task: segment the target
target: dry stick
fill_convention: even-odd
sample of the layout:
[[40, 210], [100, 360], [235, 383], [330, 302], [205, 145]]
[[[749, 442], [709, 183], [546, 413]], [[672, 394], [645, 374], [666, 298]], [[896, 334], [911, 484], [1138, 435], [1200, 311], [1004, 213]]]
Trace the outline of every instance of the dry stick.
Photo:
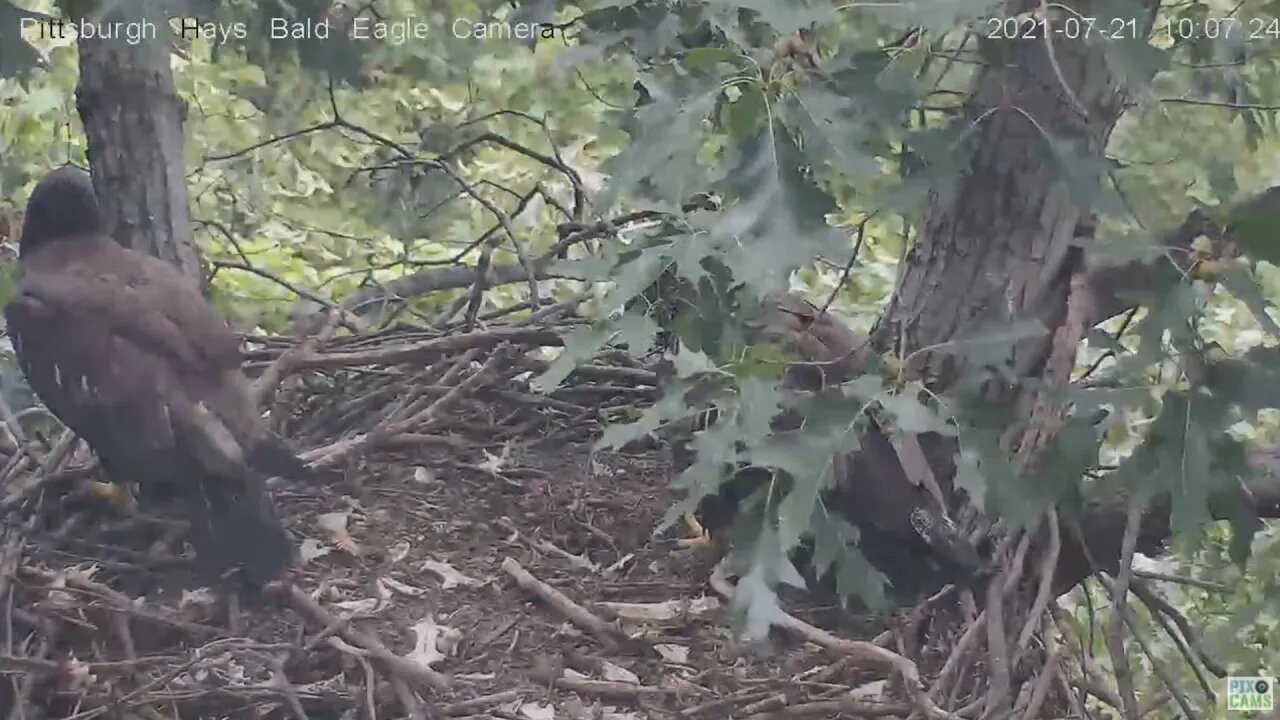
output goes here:
[[596, 635], [607, 648], [613, 649], [629, 641], [628, 637], [618, 628], [595, 615], [576, 603], [561, 592], [534, 577], [512, 558], [508, 557], [502, 561], [501, 569], [513, 579], [519, 587], [535, 595], [577, 626]]
[[471, 714], [485, 708], [521, 698], [527, 692], [523, 690], [506, 690], [452, 703], [439, 709], [439, 714], [445, 716], [459, 716]]
[[490, 264], [493, 247], [492, 243], [486, 242], [482, 247], [476, 266], [476, 279], [470, 291], [467, 303], [467, 310], [465, 316], [465, 328], [468, 333], [474, 330], [476, 321], [485, 292], [488, 286], [488, 271]]
[[331, 466], [348, 455], [384, 438], [395, 436], [429, 420], [455, 400], [487, 381], [499, 363], [505, 360], [505, 354], [500, 347], [479, 371], [429, 404], [425, 409], [401, 420], [386, 423], [374, 430], [303, 453], [302, 458], [317, 469]]
[[3, 546], [0, 550], [0, 598], [8, 598], [11, 584], [21, 563], [21, 559], [24, 542], [23, 528], [15, 525], [7, 525], [4, 529], [4, 539]]
[[1230, 588], [1223, 584], [1206, 581], [1194, 578], [1171, 575], [1163, 573], [1135, 569], [1134, 576], [1139, 578], [1185, 585], [1208, 591], [1222, 593], [1230, 592]]
[[766, 715], [777, 710], [786, 708], [788, 699], [786, 693], [771, 693], [768, 697], [756, 702], [744, 706], [737, 711], [748, 717]]
[[[576, 555], [547, 541], [531, 538], [522, 533], [509, 518], [504, 516], [495, 521], [496, 525], [509, 533], [511, 538], [517, 539], [527, 544], [533, 549], [546, 554], [563, 559], [578, 568], [594, 573], [600, 573], [600, 567], [584, 555]], [[494, 475], [498, 475], [495, 471]]]
[[63, 576], [55, 572], [24, 565], [18, 569], [18, 574], [34, 578], [47, 586], [64, 581], [67, 590], [88, 594], [108, 602], [112, 610], [184, 630], [191, 633], [208, 636], [219, 636], [225, 633], [222, 629], [186, 620], [172, 615], [169, 611], [153, 610], [137, 606], [133, 599], [124, 594], [98, 582], [74, 575]]
[[1107, 644], [1124, 710], [1125, 720], [1139, 720], [1138, 706], [1132, 668], [1129, 664], [1125, 651], [1123, 633], [1123, 610], [1128, 606], [1126, 597], [1132, 576], [1132, 563], [1144, 503], [1135, 495], [1128, 502], [1126, 525], [1122, 541], [1119, 578], [1112, 593], [1113, 614], [1109, 621]]
[[253, 385], [253, 393], [260, 403], [265, 403], [268, 397], [281, 382], [294, 371], [299, 360], [311, 356], [319, 347], [330, 340], [340, 325], [343, 316], [339, 308], [331, 308], [326, 321], [318, 333], [308, 338], [302, 343], [283, 352], [262, 374]]
[[[841, 638], [805, 622], [785, 612], [780, 612], [780, 617], [774, 624], [799, 636], [809, 642], [850, 657], [892, 667], [902, 675], [905, 686], [917, 710], [936, 720], [954, 720], [955, 716], [938, 707], [926, 692], [916, 663], [895, 652], [866, 641], [858, 641]], [[724, 576], [725, 561], [723, 559], [712, 572], [709, 583], [716, 592], [727, 599], [731, 599], [735, 589]]]
[[1216, 705], [1217, 697], [1206, 677], [1196, 654], [1182, 634], [1170, 622], [1168, 616], [1161, 611], [1149, 587], [1143, 585], [1141, 581], [1135, 579], [1131, 587], [1133, 591], [1147, 606], [1153, 617], [1173, 642], [1186, 661], [1202, 690], [1211, 703]]
[[960, 668], [960, 664], [973, 644], [979, 641], [982, 636], [978, 631], [985, 626], [987, 609], [984, 609], [970, 622], [949, 655], [935, 681], [932, 693], [935, 700], [942, 698], [945, 693], [947, 707], [953, 706], [960, 689], [959, 679], [956, 675]]
[[[355, 646], [386, 667], [389, 671], [411, 683], [420, 695], [427, 696], [431, 691], [442, 692], [448, 689], [449, 683], [447, 677], [435, 670], [397, 655], [375, 637], [348, 626], [338, 630], [337, 634], [345, 641]], [[290, 607], [323, 628], [334, 626], [337, 619], [300, 589], [293, 585], [285, 585], [277, 583], [270, 587], [281, 596]]]
[[[520, 243], [510, 222], [511, 217], [499, 209], [456, 172], [446, 163], [435, 163], [435, 166], [441, 169], [463, 188], [466, 193], [492, 213], [510, 240], [518, 260], [525, 271], [531, 301], [534, 306], [541, 305], [540, 296], [537, 285], [538, 269], [529, 257]], [[484, 257], [497, 246], [497, 242], [486, 242], [487, 252], [483, 249]], [[477, 276], [486, 274], [488, 263], [486, 258], [484, 271], [477, 267]], [[516, 215], [529, 203], [526, 199], [517, 210]], [[475, 317], [469, 313], [469, 323]], [[481, 283], [477, 278], [477, 288]], [[527, 199], [533, 199], [530, 194]]]
[[560, 333], [552, 328], [506, 327], [468, 333], [449, 335], [416, 342], [397, 344], [391, 347], [345, 352], [318, 353], [300, 361], [298, 369], [344, 367], [366, 365], [386, 365], [413, 361], [431, 355], [462, 351], [473, 348], [489, 349], [507, 342], [522, 345], [560, 347], [564, 345]]
[[624, 682], [586, 679], [584, 678], [557, 676], [551, 670], [536, 669], [530, 672], [530, 678], [540, 683], [557, 686], [558, 688], [596, 697], [635, 700], [644, 696], [672, 695], [677, 690]]
[[284, 695], [290, 708], [299, 720], [311, 720], [303, 707], [296, 690], [288, 678], [284, 667], [287, 656], [277, 655], [271, 660], [271, 683], [278, 687]]
[[1020, 532], [1006, 537], [994, 555], [999, 558], [1006, 558], [1009, 546], [1016, 536], [1018, 542], [1012, 562], [1005, 563], [1003, 582], [991, 582], [987, 589], [986, 618], [988, 665], [991, 677], [985, 697], [985, 707], [982, 718], [992, 718], [999, 711], [1008, 711], [1010, 699], [1007, 697], [1012, 686], [1008, 639], [1005, 632], [1005, 600], [1018, 588], [1025, 566], [1033, 532]]
[[1049, 687], [1056, 674], [1056, 668], [1061, 650], [1053, 636], [1049, 618], [1038, 613], [1034, 616], [1041, 618], [1044, 629], [1044, 636], [1046, 647], [1046, 658], [1035, 684], [1023, 715], [1024, 720], [1036, 720], [1040, 710], [1048, 693]]
[[437, 330], [443, 330], [448, 327], [452, 319], [469, 301], [469, 295], [460, 295], [450, 302], [450, 304], [431, 323], [430, 327]]
[[328, 645], [344, 653], [352, 655], [360, 663], [365, 679], [365, 700], [367, 713], [370, 720], [376, 720], [377, 716], [374, 692], [376, 681], [376, 675], [364, 652], [347, 644], [339, 638], [333, 637], [327, 637], [324, 642]]
[[[718, 698], [678, 712], [678, 717], [689, 717], [714, 711], [722, 711], [729, 707], [750, 703], [770, 697], [775, 692], [771, 690], [746, 690], [727, 697]], [[729, 716], [727, 712], [722, 716]]]
[[993, 582], [988, 586], [986, 611], [987, 617], [986, 627], [987, 633], [988, 669], [991, 676], [986, 695], [985, 708], [982, 716], [983, 720], [994, 718], [998, 712], [1003, 712], [1009, 709], [1010, 698], [1008, 697], [1011, 685], [1007, 638], [1005, 633], [1004, 596], [999, 583]]
[[[1128, 629], [1149, 661], [1154, 672], [1182, 710], [1187, 720], [1196, 720], [1198, 715], [1191, 706], [1178, 681], [1158, 657], [1150, 646], [1137, 623], [1131, 608], [1126, 604], [1112, 610], [1118, 611], [1124, 624]], [[1119, 583], [1110, 583], [1104, 578], [1100, 578], [1106, 588], [1112, 592], [1113, 597], [1119, 594], [1117, 588]], [[1143, 714], [1139, 707], [1139, 717]]]
[[1056, 510], [1052, 508], [1048, 511], [1046, 519], [1050, 535], [1050, 546], [1047, 554], [1042, 560], [1040, 583], [1030, 611], [1016, 641], [1015, 668], [1029, 645], [1035, 629], [1051, 598], [1052, 582], [1061, 548], [1061, 535], [1059, 522]]
[[1185, 616], [1161, 597], [1148, 583], [1135, 581], [1133, 585], [1134, 592], [1152, 609], [1153, 613], [1163, 614], [1169, 617], [1181, 631], [1186, 641], [1195, 652], [1206, 668], [1216, 676], [1221, 678], [1227, 676], [1227, 669], [1215, 660], [1203, 647], [1200, 635], [1190, 624]]
[[[18, 678], [19, 682], [15, 688], [13, 702], [8, 716], [8, 720], [24, 720], [29, 716], [26, 709], [30, 700], [36, 684], [37, 674], [28, 672]], [[52, 632], [48, 633], [41, 637], [36, 653], [31, 657], [45, 657], [54, 645], [53, 637], [56, 637], [58, 625], [55, 621], [52, 625]], [[31, 715], [35, 715], [34, 711]]]
[[789, 720], [793, 718], [818, 716], [833, 717], [843, 714], [866, 717], [906, 716], [911, 714], [912, 707], [896, 704], [888, 704], [870, 703], [847, 698], [835, 700], [819, 701], [793, 705], [781, 710], [754, 715], [746, 716], [742, 720]]
[[[49, 453], [40, 464], [39, 470], [35, 474], [33, 481], [13, 490], [0, 503], [0, 513], [8, 512], [20, 506], [29, 499], [39, 494], [46, 486], [63, 478], [57, 471], [70, 456], [79, 439], [69, 430], [65, 430]], [[0, 476], [0, 487], [6, 486], [17, 473], [26, 469], [29, 458], [15, 454], [16, 464], [11, 463]]]

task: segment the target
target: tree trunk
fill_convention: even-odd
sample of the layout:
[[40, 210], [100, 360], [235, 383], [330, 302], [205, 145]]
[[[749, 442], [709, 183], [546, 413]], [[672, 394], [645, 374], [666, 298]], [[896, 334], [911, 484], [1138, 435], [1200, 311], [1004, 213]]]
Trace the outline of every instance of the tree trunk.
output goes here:
[[[899, 285], [878, 327], [877, 338], [900, 344], [896, 352], [902, 358], [919, 349], [953, 339], [979, 317], [999, 317], [1012, 321], [1036, 317], [1052, 332], [1065, 316], [1069, 276], [1080, 269], [1071, 243], [1079, 226], [1088, 224], [1090, 199], [1075, 195], [1052, 160], [1049, 142], [1066, 140], [1100, 161], [1122, 106], [1117, 81], [1107, 69], [1100, 42], [1087, 43], [1054, 37], [1052, 56], [1044, 39], [1006, 41], [1004, 62], [991, 62], [978, 81], [963, 122], [974, 127], [977, 148], [963, 182], [951, 194], [932, 198], [921, 233], [901, 269]], [[951, 356], [925, 352], [912, 369], [943, 382], [954, 377]], [[1027, 375], [1039, 374], [1050, 336], [1020, 351], [1016, 369]], [[1037, 2], [1023, 2], [1014, 12], [1039, 7]], [[1091, 15], [1084, 3], [1074, 3], [1083, 17]]]
[[[167, 44], [161, 39], [152, 39], [131, 45], [122, 39], [79, 38], [80, 77], [76, 92], [78, 110], [84, 125], [93, 180], [108, 220], [114, 223], [116, 239], [124, 245], [165, 259], [193, 278], [203, 278], [200, 256], [193, 240], [185, 177], [183, 121], [184, 109], [174, 85]], [[155, 19], [157, 38], [164, 38], [163, 19]]]

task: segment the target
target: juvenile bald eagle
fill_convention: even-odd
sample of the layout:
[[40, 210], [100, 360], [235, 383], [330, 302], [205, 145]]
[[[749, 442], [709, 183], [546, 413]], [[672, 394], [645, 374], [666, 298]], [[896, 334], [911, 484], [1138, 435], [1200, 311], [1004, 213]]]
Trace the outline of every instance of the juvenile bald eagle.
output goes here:
[[124, 247], [112, 239], [86, 173], [67, 165], [48, 174], [35, 188], [28, 201], [19, 247], [20, 277], [16, 296], [4, 309], [9, 335], [22, 372], [45, 406], [92, 447], [109, 479], [139, 483], [142, 496], [178, 498], [192, 527], [191, 539], [200, 569], [213, 581], [229, 578], [238, 567], [241, 580], [254, 588], [279, 577], [291, 563], [294, 550], [264, 484], [268, 477], [305, 478], [307, 467], [265, 426], [242, 371], [239, 339], [204, 298], [196, 282], [162, 260]]

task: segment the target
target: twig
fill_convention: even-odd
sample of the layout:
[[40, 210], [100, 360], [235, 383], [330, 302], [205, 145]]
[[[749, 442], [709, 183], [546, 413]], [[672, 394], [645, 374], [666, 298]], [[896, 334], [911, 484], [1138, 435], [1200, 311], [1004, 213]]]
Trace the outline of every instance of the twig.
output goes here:
[[505, 343], [524, 345], [560, 347], [564, 344], [561, 335], [556, 330], [508, 327], [448, 336], [386, 348], [364, 351], [315, 354], [300, 361], [296, 369], [319, 368], [332, 368], [365, 365], [386, 365], [410, 362], [435, 354], [443, 354], [475, 348], [489, 349]]
[[1223, 584], [1187, 577], [1171, 575], [1163, 573], [1134, 569], [1134, 575], [1139, 578], [1186, 585], [1213, 592], [1225, 593], [1230, 591], [1229, 587]]
[[1050, 536], [1050, 543], [1047, 554], [1042, 558], [1041, 575], [1037, 593], [1015, 645], [1016, 649], [1015, 666], [1032, 639], [1035, 627], [1039, 624], [1041, 615], [1046, 609], [1051, 598], [1052, 582], [1061, 548], [1061, 532], [1056, 510], [1051, 508], [1046, 515], [1046, 522]]
[[1174, 622], [1187, 642], [1207, 669], [1219, 678], [1225, 677], [1228, 673], [1226, 668], [1219, 663], [1204, 649], [1199, 635], [1183, 614], [1166, 601], [1152, 588], [1147, 583], [1134, 581], [1133, 590], [1150, 608], [1157, 617], [1166, 616]]
[[793, 718], [818, 716], [833, 717], [844, 715], [867, 717], [906, 716], [911, 714], [913, 708], [899, 704], [886, 704], [872, 703], [847, 698], [843, 699], [812, 702], [793, 705], [777, 711], [748, 716], [742, 720], [789, 720]]
[[467, 301], [467, 307], [464, 326], [467, 332], [473, 331], [488, 284], [488, 272], [493, 248], [491, 244], [485, 243], [482, 247], [476, 266], [476, 279], [470, 291]]
[[[1113, 613], [1117, 613], [1149, 661], [1154, 672], [1179, 706], [1187, 720], [1196, 720], [1199, 716], [1191, 706], [1178, 681], [1150, 646], [1137, 623], [1129, 604], [1113, 607]], [[1112, 583], [1103, 578], [1099, 579], [1114, 597], [1120, 594], [1117, 589], [1119, 582]], [[1143, 712], [1139, 707], [1137, 715], [1142, 716]]]
[[[1205, 695], [1213, 705], [1217, 703], [1217, 696], [1200, 665], [1202, 663], [1220, 678], [1226, 675], [1226, 671], [1203, 652], [1185, 619], [1163, 600], [1155, 596], [1149, 588], [1136, 579], [1132, 586], [1132, 590], [1149, 608], [1153, 617], [1174, 643], [1184, 658]], [[1170, 618], [1175, 616], [1183, 622], [1176, 628], [1170, 622]], [[1172, 616], [1164, 612], [1164, 607], [1174, 612]], [[1197, 646], [1192, 649], [1193, 641]]]
[[596, 680], [573, 677], [556, 676], [545, 670], [534, 670], [529, 675], [534, 680], [566, 690], [596, 697], [634, 700], [643, 696], [665, 695], [674, 694], [675, 690], [631, 683], [614, 681]]
[[448, 704], [439, 709], [439, 714], [446, 716], [457, 716], [468, 715], [485, 708], [515, 700], [526, 694], [524, 690], [506, 690]]
[[1132, 670], [1126, 654], [1122, 628], [1124, 611], [1127, 607], [1126, 597], [1132, 577], [1132, 564], [1141, 516], [1144, 503], [1137, 496], [1129, 498], [1126, 523], [1122, 544], [1120, 563], [1120, 573], [1112, 591], [1113, 614], [1109, 622], [1107, 645], [1116, 677], [1116, 682], [1123, 705], [1125, 720], [1139, 720], [1138, 704]]
[[[447, 677], [435, 670], [395, 654], [375, 637], [348, 626], [337, 630], [342, 639], [368, 654], [369, 658], [382, 664], [392, 673], [406, 680], [422, 695], [432, 692], [443, 692], [450, 686]], [[306, 618], [323, 628], [335, 626], [337, 619], [314, 600], [294, 585], [275, 584], [272, 588], [287, 604]]]
[[341, 314], [337, 309], [331, 309], [324, 324], [319, 331], [297, 346], [285, 351], [263, 373], [254, 384], [253, 393], [260, 403], [265, 403], [277, 385], [293, 372], [300, 359], [311, 356], [317, 348], [331, 338], [340, 324]]
[[690, 708], [683, 709], [677, 714], [681, 717], [688, 717], [715, 712], [720, 713], [730, 707], [743, 705], [767, 698], [774, 694], [772, 690], [747, 690], [725, 697], [712, 700]]
[[629, 641], [626, 635], [618, 628], [583, 608], [558, 590], [537, 579], [527, 571], [513, 558], [507, 557], [502, 562], [501, 569], [513, 579], [519, 587], [537, 596], [546, 603], [577, 626], [596, 635], [607, 648], [615, 648]]
[[[802, 621], [782, 611], [775, 624], [815, 644], [857, 659], [891, 667], [899, 672], [917, 710], [929, 717], [938, 720], [955, 720], [954, 716], [936, 705], [926, 692], [917, 667], [915, 663], [899, 654], [869, 642], [844, 639]], [[724, 560], [713, 571], [710, 581], [712, 588], [727, 599], [731, 599], [734, 589], [724, 576]]]
[[[426, 423], [455, 400], [490, 380], [497, 367], [506, 360], [504, 349], [499, 347], [479, 371], [443, 395], [433, 400], [423, 409], [416, 411], [412, 405], [404, 408], [404, 412], [412, 415], [383, 422], [369, 432], [304, 453], [301, 457], [317, 468], [330, 467], [343, 458], [369, 445], [400, 434]], [[465, 356], [441, 382], [450, 381], [451, 375], [469, 361], [469, 356]]]
[[356, 316], [330, 299], [288, 281], [272, 272], [248, 264], [228, 261], [214, 261], [211, 265], [215, 272], [219, 269], [231, 269], [250, 273], [271, 281], [283, 287], [296, 295], [321, 305], [338, 315], [338, 324], [344, 325], [353, 331], [357, 332], [361, 330], [364, 323]]

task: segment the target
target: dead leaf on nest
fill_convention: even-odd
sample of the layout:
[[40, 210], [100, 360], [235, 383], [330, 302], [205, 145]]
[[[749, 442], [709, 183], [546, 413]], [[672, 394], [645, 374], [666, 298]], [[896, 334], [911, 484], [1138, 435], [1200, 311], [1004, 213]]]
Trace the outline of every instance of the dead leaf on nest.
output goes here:
[[67, 609], [76, 607], [80, 604], [75, 595], [65, 590], [70, 580], [74, 579], [81, 582], [89, 582], [99, 567], [95, 564], [86, 566], [73, 566], [55, 574], [48, 585], [48, 600], [54, 608]]
[[307, 564], [314, 560], [324, 556], [331, 552], [331, 548], [323, 545], [317, 539], [310, 537], [306, 537], [300, 545], [299, 554], [301, 560], [303, 564]]
[[655, 650], [663, 660], [671, 663], [682, 664], [687, 664], [689, 656], [689, 648], [681, 645], [665, 643], [660, 643], [653, 646]]
[[84, 689], [90, 687], [98, 678], [91, 672], [89, 665], [80, 661], [72, 655], [66, 662], [66, 669], [67, 675], [71, 682], [72, 687], [69, 689]]
[[519, 709], [520, 715], [531, 720], [554, 720], [555, 716], [555, 710], [554, 706], [550, 704], [526, 703], [521, 703]]
[[416, 637], [415, 649], [404, 657], [427, 668], [454, 653], [463, 636], [457, 629], [437, 624], [432, 616], [429, 615], [411, 627]]
[[504, 444], [500, 455], [493, 455], [486, 450], [482, 450], [485, 460], [475, 465], [478, 469], [484, 470], [492, 474], [497, 475], [502, 468], [506, 465], [510, 452], [510, 446]]
[[317, 524], [330, 535], [330, 538], [338, 548], [356, 557], [362, 556], [362, 550], [348, 532], [348, 523], [350, 512], [335, 512], [323, 514], [317, 517]]
[[408, 542], [404, 541], [400, 541], [388, 549], [388, 558], [391, 563], [399, 563], [407, 556], [410, 550], [410, 546]]
[[201, 607], [208, 607], [216, 604], [216, 596], [208, 587], [203, 587], [195, 590], [182, 590], [178, 606], [179, 611], [183, 611], [190, 607], [196, 606]]
[[413, 480], [417, 483], [426, 485], [435, 484], [436, 480], [432, 473], [427, 468], [420, 466], [415, 466], [413, 473]]
[[390, 577], [380, 577], [377, 582], [388, 590], [412, 597], [420, 597], [426, 593], [425, 589], [405, 583]]
[[855, 687], [849, 691], [848, 696], [856, 700], [865, 701], [884, 700], [887, 683], [885, 680], [877, 680]]
[[628, 669], [622, 667], [607, 661], [602, 661], [601, 666], [601, 673], [605, 680], [639, 685], [640, 681], [639, 677]]
[[351, 615], [371, 615], [383, 609], [386, 604], [384, 599], [372, 597], [362, 599], [336, 602], [333, 605], [344, 610]]
[[482, 585], [481, 581], [472, 578], [460, 572], [447, 563], [435, 560], [427, 560], [421, 564], [421, 570], [433, 573], [441, 579], [441, 587], [446, 590], [457, 586], [473, 587]]

